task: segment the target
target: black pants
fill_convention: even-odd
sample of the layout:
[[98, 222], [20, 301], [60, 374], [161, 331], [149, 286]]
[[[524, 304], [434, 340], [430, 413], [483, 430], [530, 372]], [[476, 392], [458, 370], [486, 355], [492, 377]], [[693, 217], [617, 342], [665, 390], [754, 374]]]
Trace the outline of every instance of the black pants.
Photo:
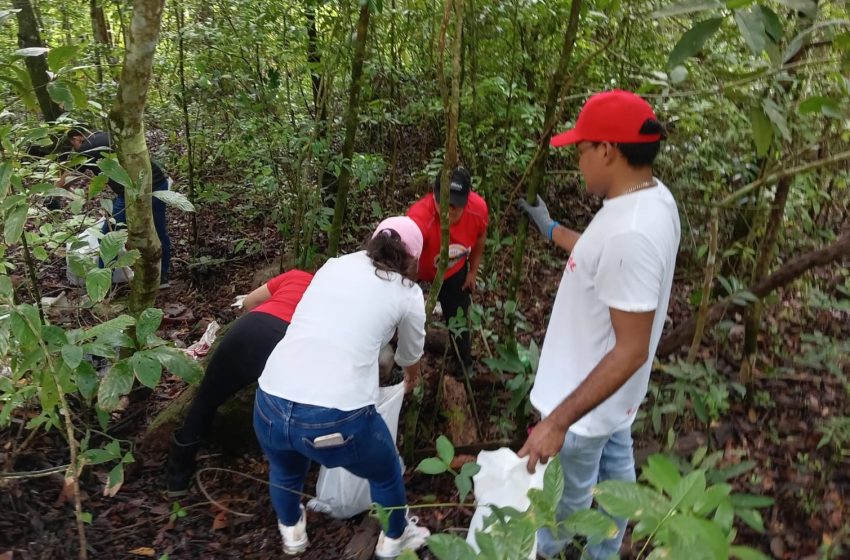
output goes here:
[[289, 325], [286, 321], [262, 312], [251, 312], [239, 318], [236, 322], [226, 333], [211, 357], [197, 393], [190, 406], [179, 436], [181, 443], [189, 444], [198, 441], [206, 435], [218, 407], [241, 389], [257, 381], [263, 370], [270, 354], [284, 336]]
[[[468, 315], [471, 302], [470, 292], [462, 288], [467, 277], [468, 269], [467, 263], [462, 268], [443, 282], [438, 298], [441, 306], [445, 323], [449, 325], [452, 318], [458, 314], [458, 310], [463, 310], [465, 327], [462, 333], [454, 337], [454, 342], [457, 347], [460, 360], [464, 366], [472, 366], [471, 340], [469, 329]], [[454, 356], [454, 348], [450, 352]]]

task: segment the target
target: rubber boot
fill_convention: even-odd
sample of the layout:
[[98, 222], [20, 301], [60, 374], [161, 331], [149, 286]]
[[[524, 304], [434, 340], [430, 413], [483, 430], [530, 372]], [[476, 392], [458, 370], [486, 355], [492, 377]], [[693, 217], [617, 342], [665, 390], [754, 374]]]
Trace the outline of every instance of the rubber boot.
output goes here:
[[172, 440], [168, 455], [166, 466], [167, 472], [167, 490], [169, 497], [178, 497], [188, 493], [188, 488], [196, 468], [195, 457], [201, 445], [201, 440], [188, 443], [183, 442], [178, 432], [173, 432]]

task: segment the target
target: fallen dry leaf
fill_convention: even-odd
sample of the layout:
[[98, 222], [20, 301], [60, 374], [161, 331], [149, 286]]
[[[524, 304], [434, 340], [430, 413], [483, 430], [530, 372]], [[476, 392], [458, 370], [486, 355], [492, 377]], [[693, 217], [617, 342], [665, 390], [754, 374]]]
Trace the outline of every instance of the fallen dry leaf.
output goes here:
[[138, 556], [150, 557], [154, 557], [156, 555], [156, 551], [152, 548], [148, 547], [140, 547], [129, 551], [130, 554]]
[[215, 531], [230, 526], [231, 522], [230, 517], [226, 511], [222, 510], [217, 513], [213, 521], [212, 526], [212, 530]]

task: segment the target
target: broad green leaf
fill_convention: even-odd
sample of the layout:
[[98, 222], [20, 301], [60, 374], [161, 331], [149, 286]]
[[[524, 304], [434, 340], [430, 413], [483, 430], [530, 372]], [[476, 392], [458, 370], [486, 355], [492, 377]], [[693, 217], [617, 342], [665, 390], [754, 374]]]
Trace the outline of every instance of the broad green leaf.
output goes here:
[[120, 255], [114, 264], [114, 268], [119, 268], [131, 266], [137, 261], [140, 256], [140, 251], [133, 249]]
[[117, 231], [111, 231], [105, 235], [103, 237], [100, 241], [99, 250], [101, 258], [106, 265], [111, 264], [123, 247], [128, 237], [128, 232], [125, 230], [119, 230]]
[[98, 174], [89, 182], [88, 193], [88, 198], [92, 199], [96, 197], [103, 191], [107, 184], [109, 177], [105, 174]]
[[768, 496], [763, 496], [747, 494], [731, 494], [731, 502], [735, 508], [762, 508], [771, 506], [775, 503], [774, 499]]
[[699, 53], [708, 39], [717, 31], [722, 23], [723, 18], [719, 17], [714, 17], [697, 23], [681, 37], [671, 52], [668, 59], [668, 68], [674, 68], [684, 63], [686, 59]]
[[467, 497], [472, 489], [472, 481], [470, 477], [466, 475], [462, 474], [457, 474], [454, 479], [457, 488], [459, 493], [459, 500], [461, 503], [465, 502]]
[[763, 157], [768, 153], [773, 137], [773, 128], [767, 115], [761, 106], [753, 106], [750, 110], [750, 118], [753, 134], [753, 139], [755, 144], [758, 157]]
[[194, 212], [195, 208], [185, 195], [176, 191], [166, 190], [161, 191], [155, 191], [151, 194], [168, 205], [173, 206], [185, 212]]
[[74, 106], [78, 109], [83, 109], [87, 107], [88, 103], [88, 97], [84, 90], [78, 85], [75, 83], [71, 82], [66, 84], [70, 91], [74, 102]]
[[702, 496], [705, 491], [706, 480], [704, 471], [700, 470], [696, 470], [685, 476], [673, 490], [670, 497], [672, 503], [680, 510], [684, 510], [688, 509]]
[[762, 102], [762, 106], [766, 115], [779, 131], [785, 140], [790, 141], [791, 137], [790, 131], [788, 127], [785, 111], [781, 108], [772, 100], [766, 97]]
[[593, 492], [594, 497], [599, 503], [610, 514], [617, 517], [624, 517], [630, 519], [640, 519], [646, 514], [661, 518], [665, 516], [672, 508], [670, 501], [661, 494], [649, 488], [633, 482], [612, 480], [602, 482], [594, 487]]
[[104, 496], [113, 497], [117, 494], [124, 482], [124, 470], [123, 463], [119, 463], [108, 473], [107, 481], [103, 491]]
[[47, 90], [52, 100], [60, 104], [65, 111], [71, 111], [74, 107], [74, 98], [69, 87], [64, 82], [57, 81], [47, 83]]
[[115, 157], [103, 157], [97, 164], [100, 169], [108, 178], [129, 189], [133, 189], [133, 183], [130, 177], [126, 171], [121, 165]]
[[75, 381], [77, 389], [84, 398], [88, 400], [92, 398], [96, 393], [99, 379], [95, 370], [91, 363], [87, 361], [82, 361], [75, 370]]
[[842, 118], [842, 116], [838, 102], [834, 99], [822, 96], [811, 96], [799, 104], [799, 112], [802, 114], [820, 113], [833, 118]]
[[104, 411], [108, 412], [114, 410], [117, 406], [121, 397], [129, 393], [132, 389], [134, 378], [133, 372], [129, 365], [126, 361], [120, 361], [113, 365], [101, 382], [98, 391], [98, 404]]
[[93, 268], [87, 272], [85, 281], [87, 293], [92, 301], [99, 302], [103, 300], [110, 290], [112, 281], [112, 271], [108, 269]]
[[770, 557], [752, 548], [744, 546], [730, 546], [729, 551], [730, 557], [740, 560], [770, 560]]
[[461, 468], [460, 473], [470, 477], [470, 478], [474, 476], [480, 472], [481, 468], [477, 463], [472, 462], [470, 463], [465, 463]]
[[431, 553], [439, 560], [474, 560], [477, 556], [473, 548], [463, 539], [457, 536], [444, 533], [431, 535], [427, 540], [427, 546]]
[[105, 449], [89, 449], [82, 453], [80, 458], [87, 463], [94, 465], [100, 464], [115, 460], [115, 457], [113, 453]]
[[735, 508], [735, 514], [751, 528], [760, 533], [764, 533], [764, 523], [761, 515], [757, 510], [751, 509], [739, 509]]
[[142, 345], [146, 344], [150, 336], [154, 334], [159, 327], [164, 314], [162, 310], [155, 308], [147, 308], [140, 314], [136, 324], [136, 335], [138, 342]]
[[12, 162], [8, 160], [0, 161], [0, 202], [2, 202], [7, 196], [11, 182], [10, 180], [13, 172], [13, 166]]
[[719, 506], [728, 497], [731, 492], [731, 486], [725, 483], [721, 483], [716, 485], [709, 487], [703, 495], [699, 497], [693, 506], [694, 512], [701, 516], [706, 516]]
[[709, 10], [714, 10], [722, 7], [724, 5], [718, 0], [685, 0], [680, 2], [674, 3], [664, 8], [659, 9], [652, 13], [652, 18], [659, 18], [686, 14]]
[[120, 316], [95, 326], [85, 331], [83, 336], [83, 340], [99, 337], [106, 333], [117, 331], [122, 332], [127, 328], [135, 324], [136, 320], [132, 316], [126, 315], [120, 315]]
[[28, 208], [26, 204], [19, 204], [10, 209], [5, 215], [4, 234], [4, 238], [7, 245], [11, 245], [17, 242], [21, 237], [27, 218]]
[[436, 447], [438, 456], [446, 465], [450, 465], [455, 455], [454, 447], [450, 440], [442, 434], [436, 441]]
[[29, 47], [25, 48], [19, 49], [14, 52], [14, 56], [23, 57], [31, 57], [42, 56], [50, 50], [49, 48], [41, 47]]
[[736, 10], [734, 13], [736, 23], [743, 37], [755, 56], [759, 56], [764, 51], [767, 39], [764, 22], [762, 18], [762, 13], [760, 9], [750, 9], [748, 10]]
[[749, 6], [754, 3], [755, 0], [726, 0], [726, 7], [731, 10], [737, 10]]
[[553, 503], [557, 503], [560, 499], [564, 488], [564, 477], [560, 457], [555, 457], [546, 467], [544, 474], [544, 478], [543, 491], [553, 497]]
[[595, 509], [587, 509], [576, 512], [571, 515], [564, 521], [564, 525], [567, 530], [573, 533], [587, 537], [592, 542], [599, 542], [617, 536], [618, 528], [610, 516], [606, 515]]
[[742, 461], [741, 463], [735, 464], [716, 470], [711, 473], [711, 481], [713, 483], [726, 481], [737, 477], [753, 469], [757, 464], [753, 461]]
[[74, 345], [68, 344], [62, 347], [61, 352], [63, 359], [70, 369], [76, 369], [82, 361], [83, 356], [83, 352], [81, 347]]
[[670, 558], [687, 558], [687, 552], [697, 550], [710, 553], [709, 557], [715, 560], [728, 560], [728, 544], [724, 534], [717, 525], [709, 521], [685, 515], [677, 515], [670, 518], [666, 524], [668, 530], [676, 536], [679, 546], [674, 546], [674, 551]]
[[56, 73], [75, 57], [79, 49], [79, 45], [64, 45], [51, 49], [46, 58], [49, 67], [52, 72]]
[[763, 5], [757, 6], [761, 11], [762, 19], [765, 31], [775, 44], [779, 44], [784, 38], [784, 29], [780, 19], [774, 11], [768, 7]]
[[440, 459], [436, 457], [430, 457], [422, 460], [417, 467], [417, 470], [426, 474], [433, 475], [441, 474], [447, 471], [447, 465]]
[[722, 500], [716, 509], [713, 520], [726, 532], [731, 530], [734, 519], [734, 509], [729, 498]]
[[165, 345], [149, 350], [148, 354], [156, 358], [170, 373], [179, 377], [190, 383], [196, 382], [202, 376], [202, 368], [198, 363], [190, 358], [183, 351]]
[[136, 376], [142, 384], [150, 388], [155, 388], [159, 382], [162, 374], [162, 366], [159, 361], [144, 352], [136, 352], [129, 360], [130, 363]]
[[681, 480], [681, 476], [677, 467], [668, 457], [660, 454], [654, 454], [648, 458], [646, 466], [642, 469], [642, 477], [658, 489], [670, 495]]

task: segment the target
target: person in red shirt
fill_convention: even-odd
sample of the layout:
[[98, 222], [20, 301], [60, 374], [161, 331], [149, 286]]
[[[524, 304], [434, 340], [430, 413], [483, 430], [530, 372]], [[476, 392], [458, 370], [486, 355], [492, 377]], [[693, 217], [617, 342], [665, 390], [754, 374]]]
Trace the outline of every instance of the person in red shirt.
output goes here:
[[211, 356], [199, 388], [189, 408], [182, 427], [174, 432], [167, 460], [167, 489], [170, 496], [178, 496], [186, 493], [191, 479], [195, 471], [195, 456], [219, 406], [238, 391], [258, 380], [272, 351], [283, 338], [296, 308], [313, 277], [310, 273], [293, 269], [274, 278], [253, 291], [243, 300], [243, 310], [250, 311], [238, 319], [226, 333]]
[[[452, 171], [450, 179], [450, 202], [449, 219], [450, 225], [449, 260], [443, 284], [439, 294], [439, 300], [447, 325], [462, 309], [464, 318], [468, 317], [469, 308], [484, 250], [488, 220], [488, 209], [485, 200], [479, 195], [471, 191], [471, 175], [465, 167], [459, 166]], [[425, 196], [411, 206], [407, 215], [415, 221], [422, 231], [424, 244], [419, 263], [418, 276], [420, 280], [431, 282], [435, 278], [441, 243], [441, 232], [439, 214], [440, 175], [434, 181], [434, 191]], [[472, 365], [471, 340], [467, 327], [454, 340], [462, 367], [469, 371]]]

